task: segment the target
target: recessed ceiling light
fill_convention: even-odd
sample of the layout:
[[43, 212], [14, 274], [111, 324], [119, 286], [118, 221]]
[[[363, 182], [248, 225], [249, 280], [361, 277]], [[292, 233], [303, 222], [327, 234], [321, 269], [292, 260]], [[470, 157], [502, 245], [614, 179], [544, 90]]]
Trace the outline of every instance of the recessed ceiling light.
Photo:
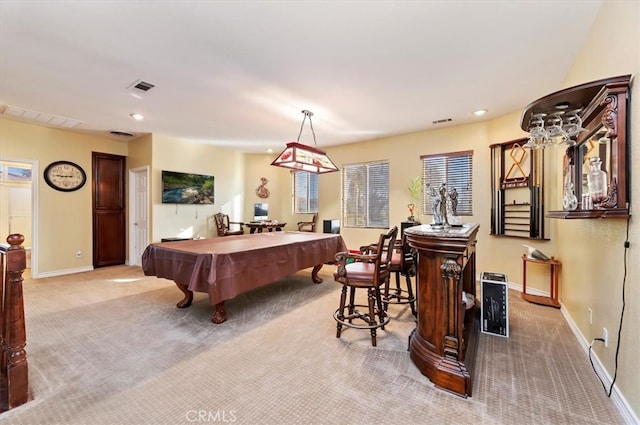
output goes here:
[[144, 116], [141, 114], [137, 113], [133, 113], [129, 115], [134, 119], [139, 121], [144, 119]]
[[476, 116], [481, 116], [487, 113], [488, 111], [485, 109], [480, 109], [475, 111], [472, 113]]
[[267, 153], [271, 154], [272, 152], [273, 154], [273, 149], [269, 148], [268, 150], [267, 148]]

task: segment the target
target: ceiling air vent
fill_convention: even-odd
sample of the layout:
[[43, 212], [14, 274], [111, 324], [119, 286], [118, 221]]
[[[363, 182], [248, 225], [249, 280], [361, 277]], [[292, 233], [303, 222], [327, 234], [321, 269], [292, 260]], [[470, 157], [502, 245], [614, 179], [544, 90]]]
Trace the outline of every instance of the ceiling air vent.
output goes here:
[[52, 114], [30, 110], [24, 108], [8, 105], [7, 104], [2, 112], [3, 115], [24, 120], [34, 121], [41, 124], [69, 128], [73, 128], [82, 123], [82, 121], [77, 120], [54, 115]]
[[130, 91], [137, 93], [144, 94], [146, 93], [155, 86], [155, 85], [146, 81], [141, 80], [137, 80], [127, 87]]
[[114, 130], [110, 131], [110, 134], [117, 136], [126, 137], [134, 137], [135, 135], [135, 134], [130, 132], [117, 130]]
[[433, 124], [440, 124], [453, 121], [452, 120], [452, 118], [444, 118], [446, 119], [441, 119], [432, 121]]

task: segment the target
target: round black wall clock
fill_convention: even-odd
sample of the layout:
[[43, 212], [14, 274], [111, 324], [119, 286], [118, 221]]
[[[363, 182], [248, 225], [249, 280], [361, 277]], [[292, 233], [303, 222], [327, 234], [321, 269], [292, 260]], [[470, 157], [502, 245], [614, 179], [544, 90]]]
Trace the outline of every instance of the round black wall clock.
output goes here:
[[86, 182], [86, 172], [78, 165], [69, 161], [56, 161], [47, 166], [44, 172], [44, 179], [48, 185], [57, 190], [65, 192], [70, 192], [80, 189]]

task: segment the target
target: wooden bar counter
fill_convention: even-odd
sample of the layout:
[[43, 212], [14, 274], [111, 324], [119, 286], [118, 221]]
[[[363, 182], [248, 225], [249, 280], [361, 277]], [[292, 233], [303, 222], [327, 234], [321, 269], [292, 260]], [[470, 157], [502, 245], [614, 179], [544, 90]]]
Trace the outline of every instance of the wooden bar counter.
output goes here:
[[452, 392], [465, 398], [472, 395], [472, 378], [479, 332], [479, 303], [476, 299], [476, 275], [475, 256], [476, 236], [479, 228], [479, 224], [466, 224], [461, 227], [436, 228], [429, 225], [421, 225], [405, 229], [408, 243], [417, 253], [417, 303], [418, 311], [417, 326], [410, 338], [409, 349], [411, 358], [421, 372], [425, 375], [438, 387]]

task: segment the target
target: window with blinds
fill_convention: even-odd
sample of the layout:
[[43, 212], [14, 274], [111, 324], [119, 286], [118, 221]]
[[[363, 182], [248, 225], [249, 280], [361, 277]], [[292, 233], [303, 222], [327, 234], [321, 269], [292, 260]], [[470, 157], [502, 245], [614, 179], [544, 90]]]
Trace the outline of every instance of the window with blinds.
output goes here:
[[343, 195], [342, 216], [342, 225], [346, 227], [377, 228], [389, 228], [389, 167], [388, 162], [374, 162], [376, 163], [354, 164], [344, 166], [342, 172], [342, 191]]
[[318, 213], [318, 174], [306, 172], [306, 171], [292, 171], [293, 181], [293, 214], [299, 214]]
[[[423, 183], [423, 214], [432, 215], [434, 191], [436, 195], [442, 183], [445, 183], [448, 193], [455, 187], [457, 194], [457, 215], [473, 215], [472, 200], [473, 151], [458, 152], [421, 156], [423, 167], [422, 173]], [[449, 204], [448, 211], [452, 211]]]

